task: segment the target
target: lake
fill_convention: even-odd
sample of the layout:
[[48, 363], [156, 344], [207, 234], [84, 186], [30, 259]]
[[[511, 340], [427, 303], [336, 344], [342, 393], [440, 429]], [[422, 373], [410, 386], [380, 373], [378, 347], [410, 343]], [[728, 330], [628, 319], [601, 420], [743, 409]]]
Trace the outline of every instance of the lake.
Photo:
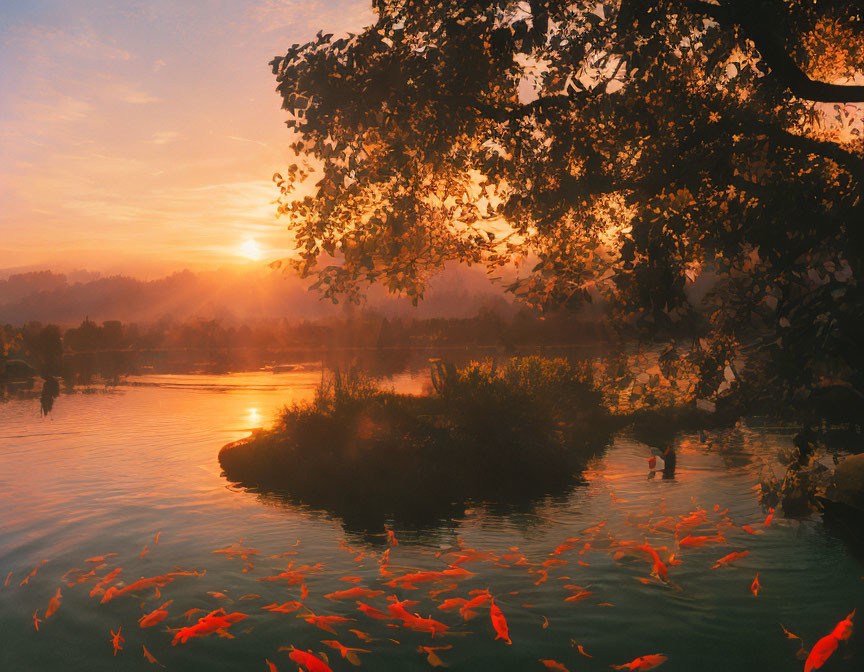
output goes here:
[[[279, 646], [326, 652], [333, 671], [353, 669], [324, 639], [371, 651], [358, 654], [364, 669], [400, 672], [431, 669], [422, 646], [452, 647], [433, 652], [454, 670], [544, 670], [540, 659], [557, 660], [571, 670], [603, 670], [647, 654], [666, 654], [663, 670], [803, 670], [795, 655], [800, 645], [784, 635], [781, 624], [810, 646], [864, 600], [863, 562], [844, 541], [828, 533], [818, 516], [798, 521], [777, 516], [769, 528], [754, 490], [764, 469], [783, 474], [775, 459], [778, 449], [790, 444], [793, 431], [751, 421], [726, 430], [677, 436], [678, 461], [674, 478], [648, 477], [649, 448], [622, 432], [589, 467], [580, 486], [515, 511], [472, 502], [457, 518], [391, 528], [397, 540], [382, 577], [381, 555], [390, 546], [383, 532], [350, 528], [330, 513], [230, 485], [219, 473], [218, 448], [270, 423], [280, 405], [311, 397], [322, 373], [312, 365], [283, 373], [137, 376], [106, 390], [62, 394], [48, 417], [41, 417], [38, 399], [13, 399], [0, 406], [0, 670], [146, 670], [158, 667], [144, 659], [142, 646], [170, 671], [267, 670], [266, 658], [283, 671], [298, 667]], [[625, 540], [672, 548], [675, 522], [702, 508], [711, 524], [687, 531], [694, 535], [712, 535], [721, 521], [726, 543], [682, 548], [664, 583], [651, 575], [652, 564], [637, 555], [620, 555]], [[361, 600], [386, 611], [388, 595], [420, 602], [408, 610], [442, 621], [450, 630], [435, 637], [362, 614], [351, 600], [330, 600], [324, 595], [354, 587], [385, 592]], [[305, 573], [306, 607], [315, 614], [357, 619], [335, 625], [336, 636], [291, 613], [270, 612], [261, 607], [300, 600], [300, 585], [258, 580], [284, 572], [291, 567], [322, 565]], [[512, 645], [496, 639], [486, 604], [468, 621], [456, 610], [438, 610], [441, 601], [488, 588], [506, 618]], [[173, 632], [218, 607], [249, 615], [229, 629], [234, 638], [212, 635], [172, 646]], [[161, 586], [106, 601], [90, 594], [99, 578], [120, 567], [116, 586], [173, 572], [193, 572]], [[410, 587], [386, 584], [406, 573], [444, 570], [455, 561], [472, 575]], [[861, 670], [864, 643], [854, 635], [825, 666], [825, 670]], [[420, 392], [427, 374], [415, 369], [388, 378], [396, 390]], [[170, 600], [167, 618], [154, 627], [140, 628], [137, 620]], [[745, 549], [750, 553], [729, 566], [711, 567], [722, 556]], [[123, 649], [113, 656], [110, 631], [122, 627]], [[63, 602], [49, 619], [44, 612], [60, 586]], [[215, 553], [238, 543], [259, 553]], [[757, 571], [762, 590], [754, 597], [750, 588]], [[85, 559], [111, 554], [88, 578], [98, 564]], [[579, 591], [580, 586], [585, 599], [564, 601]], [[183, 613], [200, 608], [190, 622]], [[556, 553], [568, 538], [578, 540]], [[369, 634], [364, 642], [351, 629]]]

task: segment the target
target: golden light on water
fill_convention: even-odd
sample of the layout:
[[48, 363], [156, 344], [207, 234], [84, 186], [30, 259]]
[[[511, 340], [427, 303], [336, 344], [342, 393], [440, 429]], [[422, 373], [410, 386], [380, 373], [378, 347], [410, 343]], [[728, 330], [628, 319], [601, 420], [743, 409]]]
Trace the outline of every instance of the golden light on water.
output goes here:
[[261, 426], [263, 418], [261, 414], [257, 408], [249, 408], [247, 414], [247, 419], [250, 426], [256, 427]]
[[248, 239], [239, 247], [238, 252], [239, 255], [255, 261], [262, 259], [263, 252], [255, 240], [250, 238]]

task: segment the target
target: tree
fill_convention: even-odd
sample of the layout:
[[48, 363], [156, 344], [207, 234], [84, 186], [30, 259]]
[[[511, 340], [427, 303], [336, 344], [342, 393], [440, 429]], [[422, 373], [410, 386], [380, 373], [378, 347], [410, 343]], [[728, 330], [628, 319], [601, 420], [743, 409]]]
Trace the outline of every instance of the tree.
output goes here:
[[[707, 396], [728, 385], [741, 394], [764, 397], [769, 389], [784, 405], [829, 382], [842, 383], [864, 400], [864, 351], [855, 342], [864, 329], [864, 296], [856, 279], [864, 277], [864, 163], [860, 108], [846, 103], [863, 101], [864, 25], [859, 4], [836, 0], [656, 0], [576, 1], [374, 0], [378, 21], [360, 34], [339, 39], [323, 34], [271, 61], [299, 161], [275, 179], [281, 191], [279, 213], [287, 218], [297, 246], [296, 268], [330, 298], [359, 296], [365, 283], [377, 281], [419, 300], [427, 277], [449, 260], [486, 264], [491, 273], [515, 261], [531, 266], [509, 288], [530, 303], [575, 308], [601, 297], [617, 326], [665, 339], [687, 338], [694, 348], [688, 360], [701, 374], [690, 395]], [[697, 302], [694, 297], [701, 284], [711, 290]]]

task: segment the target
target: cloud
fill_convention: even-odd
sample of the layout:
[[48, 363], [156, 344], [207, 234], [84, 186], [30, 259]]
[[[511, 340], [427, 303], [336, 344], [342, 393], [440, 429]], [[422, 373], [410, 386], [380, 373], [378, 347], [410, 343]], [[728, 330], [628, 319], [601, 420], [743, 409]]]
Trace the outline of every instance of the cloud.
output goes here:
[[172, 131], [160, 131], [154, 133], [149, 141], [151, 144], [164, 145], [173, 142], [181, 138], [181, 136], [178, 132]]

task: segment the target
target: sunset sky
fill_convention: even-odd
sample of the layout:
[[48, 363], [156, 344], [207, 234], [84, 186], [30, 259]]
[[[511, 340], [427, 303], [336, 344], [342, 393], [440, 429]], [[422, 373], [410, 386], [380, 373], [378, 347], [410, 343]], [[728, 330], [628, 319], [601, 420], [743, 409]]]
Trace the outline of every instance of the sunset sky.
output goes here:
[[337, 33], [358, 30], [372, 20], [369, 0], [128, 0], [0, 0], [0, 259], [0, 269], [32, 267], [79, 268], [153, 276], [181, 268], [213, 267], [243, 260], [242, 254], [273, 259], [285, 252], [290, 240], [271, 203], [278, 194], [269, 178], [287, 164], [289, 138], [268, 62], [295, 42], [311, 40], [319, 29]]

